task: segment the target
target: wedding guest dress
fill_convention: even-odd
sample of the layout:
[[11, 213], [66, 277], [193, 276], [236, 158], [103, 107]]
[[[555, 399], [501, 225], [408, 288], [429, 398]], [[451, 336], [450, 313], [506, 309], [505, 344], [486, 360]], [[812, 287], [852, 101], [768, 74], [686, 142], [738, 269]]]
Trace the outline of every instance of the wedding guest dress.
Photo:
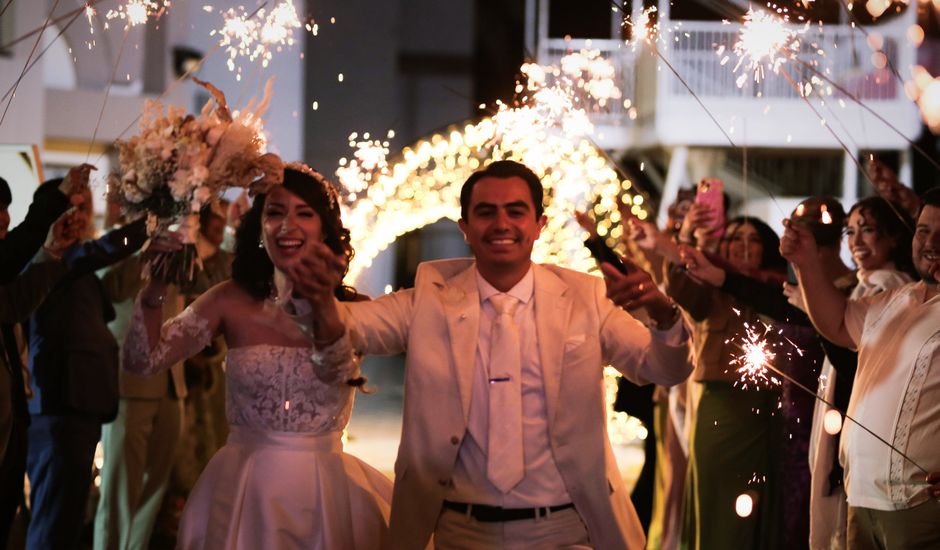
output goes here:
[[[359, 375], [359, 363], [345, 337], [320, 353], [309, 347], [254, 345], [229, 349], [226, 361], [226, 412], [231, 432], [225, 445], [213, 456], [187, 500], [180, 526], [177, 548], [187, 549], [374, 549], [386, 542], [392, 485], [382, 473], [343, 451], [341, 435], [350, 418], [355, 389], [345, 382]], [[190, 307], [163, 326], [160, 342], [151, 350], [139, 303], [124, 348], [124, 367], [136, 373], [153, 373], [201, 350], [211, 339], [207, 322]]]

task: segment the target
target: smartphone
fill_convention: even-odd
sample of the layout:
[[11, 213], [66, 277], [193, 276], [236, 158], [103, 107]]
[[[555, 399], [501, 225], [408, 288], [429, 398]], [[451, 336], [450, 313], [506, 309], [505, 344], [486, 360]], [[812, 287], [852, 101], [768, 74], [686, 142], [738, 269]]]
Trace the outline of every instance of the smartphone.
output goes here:
[[716, 178], [703, 178], [698, 184], [696, 193], [695, 202], [709, 206], [713, 214], [713, 218], [711, 224], [712, 230], [711, 235], [715, 238], [721, 237], [724, 231], [725, 219], [724, 200], [723, 181]]
[[629, 270], [615, 251], [608, 247], [602, 238], [598, 237], [594, 237], [585, 241], [585, 245], [589, 250], [592, 256], [596, 261], [599, 267], [603, 263], [608, 263], [612, 265], [623, 274], [627, 274]]
[[798, 280], [794, 269], [793, 264], [788, 262], [787, 265], [787, 283], [794, 285], [798, 285]]

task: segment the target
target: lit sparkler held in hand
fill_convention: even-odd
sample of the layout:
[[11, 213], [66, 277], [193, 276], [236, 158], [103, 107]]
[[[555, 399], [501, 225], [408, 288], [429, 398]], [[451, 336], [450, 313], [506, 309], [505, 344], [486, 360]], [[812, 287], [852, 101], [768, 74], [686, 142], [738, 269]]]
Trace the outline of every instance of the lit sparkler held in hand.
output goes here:
[[[735, 385], [747, 390], [749, 384], [758, 388], [773, 385], [779, 386], [785, 380], [830, 407], [824, 420], [827, 424], [826, 429], [832, 433], [838, 433], [842, 428], [843, 420], [851, 422], [880, 441], [924, 473], [929, 472], [894, 445], [852, 417], [839, 409], [831, 402], [773, 365], [777, 352], [773, 350], [780, 345], [768, 341], [767, 337], [771, 330], [771, 326], [761, 323], [762, 328], [756, 328], [745, 322], [745, 334], [729, 342], [737, 344], [742, 352], [732, 358], [732, 364], [739, 365], [737, 372], [742, 376]], [[784, 338], [794, 349], [797, 353], [802, 354], [801, 350], [789, 339]], [[735, 314], [740, 315], [739, 311], [735, 309]]]

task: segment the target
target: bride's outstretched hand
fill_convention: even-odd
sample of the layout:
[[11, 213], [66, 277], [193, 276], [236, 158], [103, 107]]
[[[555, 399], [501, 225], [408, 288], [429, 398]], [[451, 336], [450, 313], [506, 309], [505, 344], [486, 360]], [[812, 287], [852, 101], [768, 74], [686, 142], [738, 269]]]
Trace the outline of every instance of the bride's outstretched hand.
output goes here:
[[335, 289], [342, 283], [342, 278], [346, 268], [346, 262], [345, 258], [336, 254], [323, 243], [312, 243], [307, 248], [304, 255], [286, 269], [286, 274], [291, 281], [295, 295], [306, 299], [315, 307], [332, 301]]

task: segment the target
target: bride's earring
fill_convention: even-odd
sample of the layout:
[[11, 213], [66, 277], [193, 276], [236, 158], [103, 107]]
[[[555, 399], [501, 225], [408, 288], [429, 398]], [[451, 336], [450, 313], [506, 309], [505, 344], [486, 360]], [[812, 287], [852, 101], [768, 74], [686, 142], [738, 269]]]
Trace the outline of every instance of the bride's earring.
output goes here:
[[258, 248], [264, 249], [263, 238], [259, 237], [258, 246]]

